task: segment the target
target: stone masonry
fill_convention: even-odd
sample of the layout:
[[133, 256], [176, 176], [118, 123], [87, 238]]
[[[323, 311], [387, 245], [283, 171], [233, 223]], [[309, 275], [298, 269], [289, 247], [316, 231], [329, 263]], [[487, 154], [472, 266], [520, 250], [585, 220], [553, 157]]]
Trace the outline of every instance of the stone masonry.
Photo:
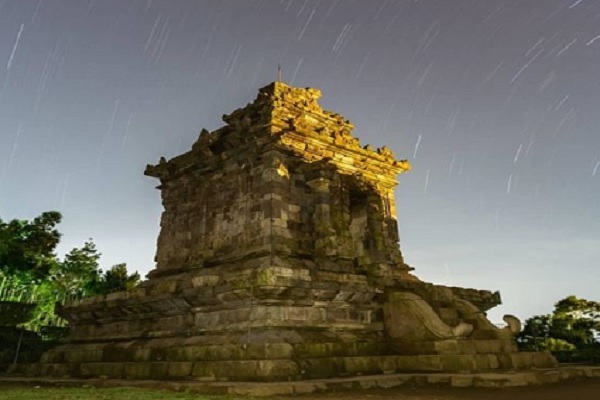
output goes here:
[[514, 317], [506, 316], [507, 328], [497, 328], [486, 319], [485, 311], [501, 302], [498, 292], [439, 286], [420, 281], [411, 272], [400, 251], [393, 190], [399, 174], [411, 169], [408, 161], [397, 161], [389, 148], [364, 146], [350, 134], [354, 126], [341, 116], [319, 107], [320, 90], [290, 87], [279, 81], [262, 88], [254, 102], [223, 117], [225, 126], [213, 132], [203, 130], [189, 152], [147, 167], [145, 174], [159, 179], [164, 209], [156, 255], [156, 267], [137, 289], [81, 300], [63, 306], [59, 313], [71, 322], [69, 339], [46, 353], [38, 365], [21, 366], [21, 371], [35, 375], [173, 380], [281, 381], [401, 372], [474, 372], [554, 366], [555, 360], [547, 353], [519, 353], [512, 337], [521, 324]]

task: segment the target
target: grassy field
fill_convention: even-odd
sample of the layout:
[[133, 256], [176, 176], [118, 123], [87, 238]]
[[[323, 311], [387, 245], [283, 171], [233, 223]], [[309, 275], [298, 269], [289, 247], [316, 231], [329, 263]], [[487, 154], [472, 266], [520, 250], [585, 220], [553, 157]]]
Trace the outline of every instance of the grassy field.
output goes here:
[[257, 398], [242, 396], [211, 396], [189, 393], [150, 389], [119, 387], [112, 388], [74, 387], [65, 388], [53, 387], [10, 386], [0, 385], [0, 400], [193, 400], [292, 400], [296, 399], [303, 400], [507, 400], [600, 400], [600, 379], [587, 379], [550, 385], [522, 387], [495, 388], [451, 387], [403, 387], [388, 389], [348, 390], [337, 392], [306, 394], [299, 397], [289, 396], [280, 396]]
[[250, 400], [250, 397], [212, 396], [207, 396], [191, 393], [176, 392], [151, 389], [127, 388], [95, 388], [91, 387], [87, 388], [55, 388], [45, 387], [41, 388], [17, 387], [6, 387], [0, 386], [0, 399], [5, 400], [114, 400], [212, 400], [216, 399], [223, 400]]

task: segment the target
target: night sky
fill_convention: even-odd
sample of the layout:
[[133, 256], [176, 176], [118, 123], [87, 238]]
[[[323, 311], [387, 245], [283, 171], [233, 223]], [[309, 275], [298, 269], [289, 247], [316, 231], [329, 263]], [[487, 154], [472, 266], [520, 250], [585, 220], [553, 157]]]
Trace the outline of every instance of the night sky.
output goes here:
[[400, 159], [409, 159], [414, 170], [402, 175], [396, 192], [402, 252], [420, 278], [440, 284], [500, 290], [505, 304], [490, 312], [494, 321], [507, 312], [523, 317], [549, 312], [556, 301], [570, 293], [599, 301], [600, 265], [600, 0], [387, 0], [212, 0], [0, 0], [0, 217], [30, 219], [47, 210], [63, 212], [61, 255], [92, 237], [103, 254], [101, 262], [103, 269], [121, 261], [144, 274], [152, 268], [162, 206], [156, 180], [142, 175], [145, 166], [188, 150], [202, 128], [213, 130], [223, 125], [221, 116], [254, 100], [258, 89], [276, 79], [279, 63], [285, 83], [322, 89], [321, 105], [350, 119], [356, 126], [354, 133], [363, 144], [388, 145]]

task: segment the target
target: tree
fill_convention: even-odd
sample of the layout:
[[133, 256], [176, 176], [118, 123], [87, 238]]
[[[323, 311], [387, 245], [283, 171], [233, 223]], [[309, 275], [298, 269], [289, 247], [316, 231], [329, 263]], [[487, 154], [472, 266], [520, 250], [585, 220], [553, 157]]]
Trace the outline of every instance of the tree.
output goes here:
[[551, 323], [551, 315], [536, 315], [526, 320], [522, 331], [521, 335], [525, 337], [529, 337], [541, 339], [547, 339], [550, 337]]
[[600, 302], [577, 298], [576, 296], [568, 296], [555, 304], [555, 313], [563, 313], [575, 315], [596, 320], [600, 323]]
[[119, 291], [132, 289], [140, 282], [140, 274], [136, 272], [134, 274], [128, 275], [126, 263], [121, 263], [113, 266], [105, 272], [98, 286], [98, 292], [103, 293], [109, 293]]
[[40, 280], [46, 278], [56, 263], [56, 256], [54, 252], [61, 236], [55, 228], [62, 218], [60, 212], [52, 211], [43, 213], [31, 221], [19, 220], [15, 219], [7, 223], [0, 220], [0, 269], [4, 274], [18, 276], [25, 280]]
[[80, 248], [75, 248], [65, 255], [64, 260], [56, 264], [53, 270], [50, 278], [55, 288], [59, 294], [63, 295], [63, 299], [70, 298], [83, 297], [96, 294], [98, 285], [101, 279], [101, 272], [98, 262], [101, 256], [92, 240], [90, 239]]
[[578, 348], [596, 345], [594, 331], [600, 330], [600, 302], [591, 301], [584, 299], [580, 299], [575, 296], [568, 296], [555, 304], [555, 309], [553, 314], [552, 337], [562, 339], [573, 344]]
[[525, 321], [524, 328], [517, 339], [521, 347], [528, 349], [543, 349], [555, 351], [581, 349], [598, 346], [594, 333], [600, 330], [600, 302], [591, 301], [584, 299], [580, 299], [575, 296], [569, 296], [556, 303], [552, 314], [535, 316]]
[[139, 273], [129, 275], [125, 264], [117, 264], [104, 273], [99, 266], [100, 253], [90, 238], [82, 247], [72, 249], [61, 261], [54, 252], [62, 235], [55, 229], [62, 217], [60, 213], [52, 211], [44, 213], [30, 221], [16, 219], [9, 222], [0, 221], [0, 301], [37, 303], [34, 319], [27, 325], [28, 329], [36, 330], [45, 325], [60, 325], [66, 323], [54, 314], [55, 303], [132, 288], [140, 281]]

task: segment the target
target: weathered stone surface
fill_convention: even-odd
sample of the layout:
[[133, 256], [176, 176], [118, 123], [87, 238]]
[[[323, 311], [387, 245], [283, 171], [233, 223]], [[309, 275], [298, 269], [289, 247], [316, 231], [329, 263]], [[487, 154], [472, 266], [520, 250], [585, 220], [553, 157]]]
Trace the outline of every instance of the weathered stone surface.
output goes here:
[[[212, 132], [203, 130], [189, 152], [147, 167], [146, 174], [158, 178], [164, 208], [157, 245], [156, 267], [136, 290], [80, 300], [61, 307], [59, 313], [70, 321], [71, 332], [66, 342], [45, 353], [40, 366], [23, 369], [29, 373], [55, 376], [102, 377], [137, 380], [256, 381], [285, 381], [371, 374], [391, 374], [401, 371], [442, 372], [468, 372], [553, 366], [554, 360], [548, 353], [517, 354], [512, 335], [520, 324], [509, 317], [510, 328], [500, 329], [489, 322], [483, 312], [500, 303], [498, 292], [434, 285], [418, 280], [404, 261], [400, 249], [393, 190], [397, 184], [397, 175], [410, 169], [407, 161], [397, 161], [389, 148], [364, 146], [350, 134], [354, 126], [340, 115], [322, 109], [317, 102], [321, 92], [275, 82], [261, 89], [255, 101], [223, 118], [226, 125]], [[340, 387], [372, 387], [403, 383], [372, 378], [357, 382], [337, 381]], [[284, 389], [286, 393], [308, 392], [320, 388], [318, 383]], [[473, 384], [469, 377], [446, 377], [441, 380], [454, 385]], [[281, 392], [268, 386], [258, 394]], [[214, 385], [211, 390], [228, 393]], [[422, 375], [414, 380], [429, 381]]]
[[[209, 395], [271, 396], [276, 395], [306, 394], [315, 392], [338, 391], [342, 388], [348, 389], [371, 388], [389, 388], [403, 386], [411, 387], [424, 385], [467, 386], [493, 388], [553, 384], [560, 381], [577, 380], [600, 377], [600, 368], [591, 366], [573, 366], [550, 370], [543, 370], [472, 373], [467, 374], [449, 373], [413, 373], [344, 377], [308, 380], [268, 382], [240, 382], [188, 380], [167, 380], [157, 381], [122, 379], [86, 379], [46, 377], [42, 378], [0, 377], [0, 382], [11, 385], [46, 386], [80, 386], [84, 385], [100, 387], [134, 387], [164, 389]], [[32, 368], [36, 366], [28, 363], [27, 367]]]

